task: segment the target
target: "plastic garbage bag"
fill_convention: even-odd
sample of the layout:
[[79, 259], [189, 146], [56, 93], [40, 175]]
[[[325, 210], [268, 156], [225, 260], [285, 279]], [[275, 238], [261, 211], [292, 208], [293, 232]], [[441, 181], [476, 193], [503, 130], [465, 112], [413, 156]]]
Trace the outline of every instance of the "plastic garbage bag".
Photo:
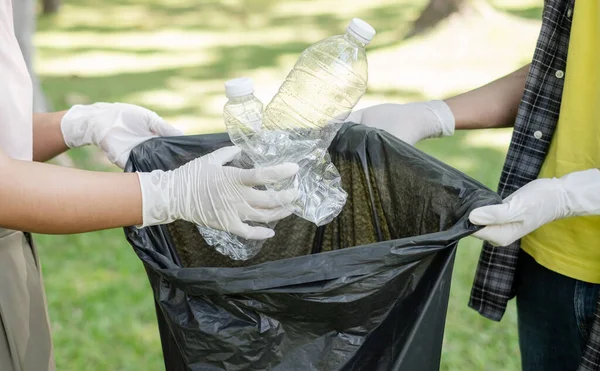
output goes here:
[[[477, 230], [468, 220], [468, 213], [476, 207], [502, 202], [497, 194], [453, 168], [379, 130], [347, 122], [339, 131], [329, 148], [331, 159], [339, 171], [348, 199], [344, 209], [331, 223], [320, 227], [293, 215], [277, 223], [275, 237], [267, 241], [257, 255], [247, 261], [233, 261], [207, 245], [193, 224], [182, 221], [141, 229], [125, 227], [126, 237], [145, 266], [154, 295], [166, 369], [170, 371], [197, 370], [304, 370], [324, 371], [377, 370], [438, 370], [455, 248], [459, 240]], [[133, 150], [126, 168], [128, 172], [173, 169], [192, 159], [230, 144], [228, 134], [219, 134], [150, 139]]]

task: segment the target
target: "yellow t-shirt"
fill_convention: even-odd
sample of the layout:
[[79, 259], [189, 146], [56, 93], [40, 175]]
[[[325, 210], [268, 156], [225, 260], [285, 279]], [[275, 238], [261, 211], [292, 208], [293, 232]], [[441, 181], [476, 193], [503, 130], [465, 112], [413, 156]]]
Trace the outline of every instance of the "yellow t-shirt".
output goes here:
[[[565, 82], [559, 120], [547, 156], [540, 172], [539, 178], [559, 177], [572, 172], [595, 168], [600, 168], [600, 0], [576, 0], [574, 10], [566, 70], [564, 76]], [[600, 216], [567, 218], [547, 224], [522, 239], [521, 247], [540, 264], [553, 271], [580, 280], [593, 283], [600, 283]]]

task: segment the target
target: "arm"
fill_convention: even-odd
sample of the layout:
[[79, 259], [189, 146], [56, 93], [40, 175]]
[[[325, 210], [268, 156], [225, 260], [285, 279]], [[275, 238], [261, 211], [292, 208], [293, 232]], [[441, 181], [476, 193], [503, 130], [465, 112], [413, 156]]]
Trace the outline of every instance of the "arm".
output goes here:
[[260, 226], [250, 226], [247, 222], [269, 223], [291, 215], [290, 205], [297, 197], [297, 187], [279, 191], [260, 191], [253, 188], [285, 180], [295, 175], [299, 168], [294, 163], [255, 169], [242, 169], [223, 166], [239, 155], [240, 149], [236, 147], [225, 147], [191, 161], [172, 171], [155, 170], [149, 173], [104, 173], [65, 168], [47, 164], [15, 160], [0, 152], [0, 227], [38, 233], [55, 234], [76, 233], [131, 225], [146, 226], [168, 223], [180, 219], [189, 221], [195, 224], [229, 232], [247, 239], [264, 239], [273, 236], [273, 230]]
[[14, 160], [0, 152], [0, 227], [29, 231], [35, 233], [62, 234], [83, 232], [132, 225], [142, 224], [142, 201], [139, 181], [136, 173], [101, 173], [67, 168], [46, 164]]
[[526, 80], [530, 65], [528, 64], [512, 73], [474, 90], [446, 99], [445, 102], [453, 113], [455, 120], [455, 128], [459, 130], [466, 129], [498, 128], [509, 127], [513, 126], [524, 89]]
[[64, 152], [69, 148], [65, 143], [61, 129], [61, 121], [66, 111], [61, 112], [45, 113], [33, 113], [33, 160], [39, 162], [45, 162]]
[[453, 135], [456, 129], [476, 129], [509, 127], [513, 125], [522, 96], [529, 68], [529, 64], [512, 73], [474, 90], [443, 100], [435, 100], [402, 104], [382, 104], [355, 111], [348, 117], [348, 121], [362, 124], [381, 129], [412, 145], [424, 139], [436, 137]]

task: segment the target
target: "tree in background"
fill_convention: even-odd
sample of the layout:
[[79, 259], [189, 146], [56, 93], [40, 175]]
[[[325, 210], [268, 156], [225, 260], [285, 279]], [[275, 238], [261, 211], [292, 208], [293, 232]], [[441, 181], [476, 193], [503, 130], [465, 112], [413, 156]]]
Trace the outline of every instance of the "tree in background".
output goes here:
[[463, 17], [471, 15], [482, 15], [494, 11], [493, 8], [487, 0], [429, 0], [427, 4], [413, 23], [405, 38], [409, 38], [423, 33], [433, 28], [446, 19], [454, 17]]
[[57, 12], [61, 4], [61, 0], [42, 0], [43, 8], [43, 12], [44, 14], [48, 14]]
[[411, 29], [407, 35], [407, 37], [415, 36], [433, 27], [451, 15], [459, 11], [465, 4], [465, 0], [430, 0], [424, 8], [418, 18], [414, 22]]
[[[13, 12], [15, 31], [16, 37], [23, 55], [30, 75], [32, 80], [33, 88], [33, 108], [34, 112], [46, 112], [51, 110], [50, 105], [45, 96], [42, 89], [38, 78], [34, 70], [33, 64], [35, 49], [33, 43], [33, 39], [36, 29], [36, 0], [18, 0], [13, 2]], [[48, 11], [51, 12], [57, 11], [60, 1], [56, 0], [43, 0], [44, 8], [46, 12], [46, 3], [48, 3]]]

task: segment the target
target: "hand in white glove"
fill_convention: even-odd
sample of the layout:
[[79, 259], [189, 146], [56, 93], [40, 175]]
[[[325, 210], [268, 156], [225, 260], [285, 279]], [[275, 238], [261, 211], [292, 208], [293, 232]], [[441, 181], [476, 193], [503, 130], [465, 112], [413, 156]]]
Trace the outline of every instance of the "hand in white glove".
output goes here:
[[295, 164], [284, 164], [271, 167], [252, 169], [240, 169], [223, 165], [234, 159], [241, 151], [238, 147], [233, 146], [222, 148], [212, 153], [194, 160], [172, 171], [155, 170], [150, 173], [138, 173], [141, 185], [143, 205], [143, 227], [152, 225], [169, 223], [179, 218], [200, 225], [226, 231], [248, 239], [267, 239], [274, 235], [273, 230], [262, 227], [252, 227], [243, 222], [250, 221], [267, 223], [285, 218], [291, 214], [289, 205], [297, 198], [297, 187], [278, 192], [257, 190], [252, 187], [279, 182], [295, 175], [300, 168]]
[[469, 220], [476, 225], [487, 226], [473, 235], [496, 246], [507, 246], [545, 224], [555, 220], [575, 216], [600, 215], [600, 172], [597, 168], [589, 170], [571, 173], [560, 178], [544, 179], [536, 179], [515, 192], [505, 199], [502, 204], [487, 206], [475, 209], [470, 213]]
[[445, 102], [440, 100], [403, 104], [382, 104], [369, 107], [352, 112], [349, 116], [346, 121], [353, 122], [381, 129], [386, 131], [408, 144], [413, 145], [424, 139], [443, 136], [449, 136], [453, 135], [455, 128], [455, 120], [452, 112]]
[[93, 144], [101, 148], [111, 162], [124, 169], [131, 150], [140, 143], [157, 136], [173, 136], [184, 135], [181, 131], [169, 125], [154, 112], [139, 106], [120, 103], [96, 103], [91, 105], [76, 105], [67, 111], [61, 122], [61, 128], [64, 139], [68, 147], [73, 148]]

